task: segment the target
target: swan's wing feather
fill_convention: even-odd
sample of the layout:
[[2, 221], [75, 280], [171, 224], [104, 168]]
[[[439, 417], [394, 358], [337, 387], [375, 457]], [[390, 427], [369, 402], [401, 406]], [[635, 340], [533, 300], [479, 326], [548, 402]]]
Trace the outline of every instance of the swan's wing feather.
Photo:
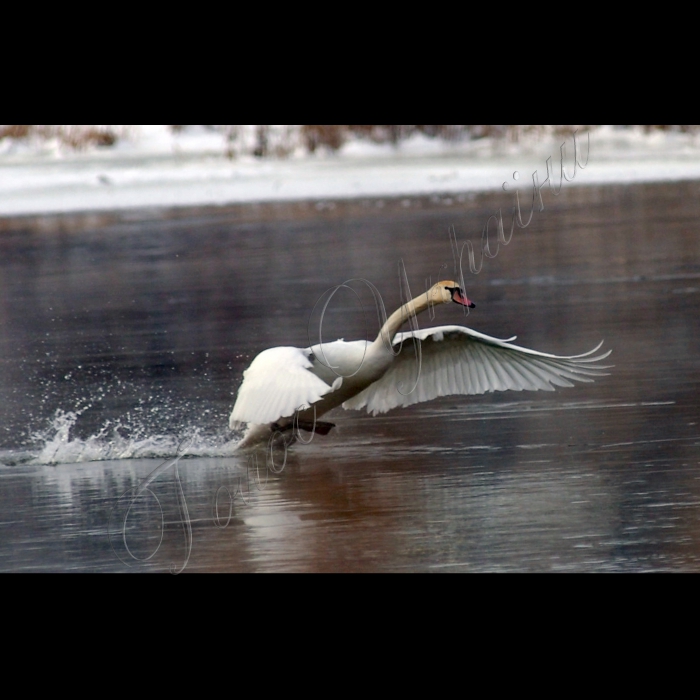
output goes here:
[[345, 341], [341, 339], [337, 341], [314, 345], [307, 350], [310, 354], [313, 361], [313, 372], [327, 383], [332, 384], [340, 377], [350, 377], [362, 367], [370, 343], [364, 340], [352, 341]]
[[[402, 349], [384, 376], [360, 393], [343, 404], [346, 409], [365, 409], [374, 414], [452, 394], [479, 394], [495, 391], [516, 390], [540, 390], [553, 391], [555, 386], [573, 386], [573, 382], [592, 382], [593, 378], [605, 375], [609, 366], [597, 364], [609, 355], [611, 350], [595, 356], [603, 342], [585, 354], [570, 356], [559, 356], [540, 352], [512, 344], [513, 338], [501, 340], [461, 326], [444, 326], [396, 334], [393, 347]], [[418, 345], [420, 345], [420, 373], [418, 369]]]
[[313, 355], [308, 350], [292, 347], [276, 347], [260, 352], [243, 374], [244, 379], [238, 391], [237, 397], [229, 422], [232, 429], [240, 428], [242, 423], [270, 423], [284, 417], [292, 416], [297, 408], [306, 408], [331, 391], [332, 387], [311, 371]]

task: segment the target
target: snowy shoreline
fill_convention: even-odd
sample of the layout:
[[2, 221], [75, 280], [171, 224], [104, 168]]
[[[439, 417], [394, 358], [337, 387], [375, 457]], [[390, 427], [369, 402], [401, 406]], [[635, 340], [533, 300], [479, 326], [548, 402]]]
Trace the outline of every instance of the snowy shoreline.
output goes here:
[[[459, 144], [448, 144], [423, 137], [416, 138], [398, 147], [361, 142], [349, 143], [337, 153], [282, 159], [226, 158], [198, 134], [165, 135], [158, 130], [158, 138], [123, 144], [118, 148], [76, 152], [24, 147], [0, 153], [0, 217], [153, 209], [334, 200], [347, 200], [424, 196], [435, 194], [443, 196], [495, 191], [507, 183], [511, 193], [515, 188], [514, 173], [518, 173], [517, 186], [523, 196], [531, 197], [533, 172], [537, 171], [540, 184], [547, 178], [547, 157], [552, 159], [554, 186], [559, 186], [559, 146], [567, 142], [566, 169], [571, 177], [574, 159], [573, 141], [562, 137], [517, 144], [490, 142], [486, 139]], [[603, 127], [591, 133], [591, 156], [585, 169], [577, 169], [573, 180], [562, 183], [565, 188], [593, 185], [662, 182], [700, 179], [700, 142], [694, 134], [622, 132]], [[586, 162], [586, 137], [579, 139], [579, 161]]]

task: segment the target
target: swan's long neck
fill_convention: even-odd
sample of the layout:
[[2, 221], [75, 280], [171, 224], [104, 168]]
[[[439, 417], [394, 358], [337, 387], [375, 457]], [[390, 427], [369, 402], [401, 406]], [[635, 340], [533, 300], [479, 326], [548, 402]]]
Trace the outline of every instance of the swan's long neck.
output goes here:
[[411, 300], [392, 313], [382, 327], [373, 345], [389, 347], [394, 336], [411, 317], [425, 311], [429, 306], [428, 293], [426, 292]]

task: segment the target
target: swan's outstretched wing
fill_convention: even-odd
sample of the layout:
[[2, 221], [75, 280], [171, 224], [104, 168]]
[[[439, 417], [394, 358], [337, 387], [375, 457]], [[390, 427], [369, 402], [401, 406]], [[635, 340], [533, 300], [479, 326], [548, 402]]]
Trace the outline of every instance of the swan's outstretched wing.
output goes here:
[[[452, 394], [480, 394], [493, 391], [516, 390], [554, 390], [554, 386], [574, 386], [570, 381], [591, 382], [591, 377], [603, 376], [609, 367], [595, 364], [609, 355], [611, 351], [592, 357], [602, 344], [582, 355], [563, 357], [539, 352], [511, 344], [514, 337], [503, 341], [460, 326], [443, 326], [395, 335], [393, 343], [395, 348], [403, 341], [403, 348], [383, 377], [343, 404], [345, 409], [360, 409], [364, 407], [373, 414], [382, 413], [396, 407], [405, 406]], [[421, 366], [419, 375], [416, 343], [421, 345]]]
[[313, 354], [308, 350], [292, 347], [274, 347], [261, 352], [243, 374], [244, 379], [238, 391], [237, 399], [230, 417], [230, 429], [237, 429], [244, 423], [267, 423], [274, 422], [281, 418], [292, 416], [298, 408], [307, 408], [334, 388], [311, 372]]

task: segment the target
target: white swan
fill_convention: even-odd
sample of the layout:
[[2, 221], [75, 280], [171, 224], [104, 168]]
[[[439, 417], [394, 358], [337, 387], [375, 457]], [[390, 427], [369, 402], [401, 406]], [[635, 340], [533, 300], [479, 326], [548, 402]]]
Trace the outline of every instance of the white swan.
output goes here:
[[407, 320], [434, 305], [452, 301], [464, 306], [475, 307], [453, 281], [441, 281], [397, 310], [387, 319], [375, 341], [338, 341], [308, 348], [276, 347], [260, 352], [245, 372], [230, 419], [231, 430], [249, 424], [239, 447], [246, 447], [268, 441], [273, 434], [299, 428], [326, 434], [334, 424], [316, 421], [320, 416], [340, 405], [347, 409], [365, 409], [374, 414], [452, 394], [476, 394], [507, 390], [554, 390], [554, 386], [574, 386], [570, 381], [592, 382], [591, 377], [603, 376], [609, 367], [595, 364], [607, 357], [611, 351], [592, 357], [602, 344], [584, 354], [564, 357], [539, 352], [511, 344], [515, 337], [500, 340], [461, 326], [443, 326], [402, 333], [398, 332]]

